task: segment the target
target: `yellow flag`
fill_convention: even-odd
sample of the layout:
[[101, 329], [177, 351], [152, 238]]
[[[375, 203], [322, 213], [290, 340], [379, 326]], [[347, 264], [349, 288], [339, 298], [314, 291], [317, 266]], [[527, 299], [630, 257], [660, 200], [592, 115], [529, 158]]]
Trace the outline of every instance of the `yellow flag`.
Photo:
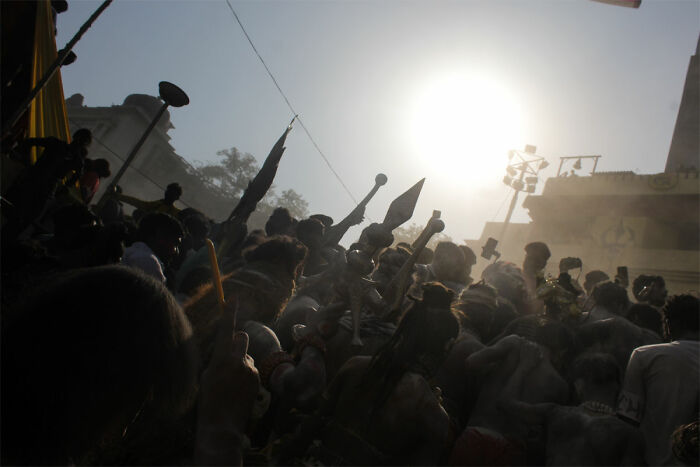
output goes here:
[[[29, 114], [29, 138], [54, 136], [70, 143], [70, 132], [65, 104], [60, 67], [31, 103]], [[35, 86], [58, 56], [57, 51], [50, 0], [42, 0], [37, 3], [33, 56], [31, 90]], [[36, 162], [38, 149], [34, 146], [30, 155], [32, 163]]]

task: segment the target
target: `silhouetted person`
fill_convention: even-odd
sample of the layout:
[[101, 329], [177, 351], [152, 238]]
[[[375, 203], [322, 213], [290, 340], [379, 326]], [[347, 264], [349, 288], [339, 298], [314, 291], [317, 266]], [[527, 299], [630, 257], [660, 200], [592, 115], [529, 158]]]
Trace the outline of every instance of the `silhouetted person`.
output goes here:
[[268, 219], [265, 225], [265, 232], [268, 236], [279, 235], [294, 235], [294, 228], [298, 222], [291, 215], [288, 210], [289, 209], [279, 207], [275, 209]]
[[50, 198], [54, 196], [56, 189], [63, 180], [69, 177], [67, 184], [75, 183], [81, 176], [85, 159], [93, 136], [88, 129], [80, 129], [73, 134], [73, 138], [71, 144], [54, 137], [40, 138], [32, 138], [22, 141], [19, 145], [27, 149], [32, 146], [44, 147], [44, 151], [35, 164], [27, 168], [18, 178], [9, 189], [5, 196], [15, 207], [11, 215], [13, 222], [5, 228], [4, 239], [13, 240], [25, 228], [39, 217]]
[[94, 160], [86, 159], [85, 168], [84, 172], [80, 180], [80, 188], [83, 201], [86, 205], [89, 205], [100, 186], [100, 179], [109, 177], [111, 175], [110, 164], [106, 159], [96, 159]]
[[79, 465], [83, 455], [99, 446], [105, 438], [120, 437], [142, 411], [154, 411], [173, 418], [193, 404], [196, 392], [198, 371], [189, 322], [169, 292], [159, 283], [134, 270], [119, 265], [71, 271], [44, 281], [38, 289], [27, 295], [27, 301], [11, 323], [3, 323], [2, 344], [2, 464], [7, 465]]
[[598, 270], [593, 270], [586, 274], [583, 286], [587, 294], [590, 296], [592, 292], [594, 287], [599, 283], [611, 280], [605, 272]]
[[653, 306], [658, 307], [663, 306], [668, 294], [663, 277], [659, 276], [641, 275], [634, 279], [632, 290], [635, 297], [639, 303], [647, 303]]
[[146, 201], [130, 196], [122, 194], [116, 194], [116, 198], [121, 201], [133, 206], [145, 214], [155, 212], [167, 214], [177, 219], [181, 210], [173, 205], [181, 196], [183, 192], [181, 186], [177, 183], [171, 183], [166, 188], [163, 199], [151, 201]]
[[139, 269], [160, 282], [165, 283], [166, 279], [164, 268], [165, 264], [172, 260], [178, 253], [183, 234], [182, 226], [175, 218], [163, 213], [151, 213], [143, 217], [138, 226], [137, 241], [125, 249], [122, 264]]
[[640, 426], [646, 443], [645, 458], [648, 465], [669, 465], [674, 463], [671, 447], [671, 436], [678, 426], [698, 420], [698, 394], [700, 394], [700, 380], [698, 376], [700, 369], [700, 300], [690, 295], [678, 295], [670, 298], [662, 310], [668, 337], [672, 342], [640, 347], [634, 350], [629, 361], [622, 390], [618, 402], [618, 414], [627, 421]]

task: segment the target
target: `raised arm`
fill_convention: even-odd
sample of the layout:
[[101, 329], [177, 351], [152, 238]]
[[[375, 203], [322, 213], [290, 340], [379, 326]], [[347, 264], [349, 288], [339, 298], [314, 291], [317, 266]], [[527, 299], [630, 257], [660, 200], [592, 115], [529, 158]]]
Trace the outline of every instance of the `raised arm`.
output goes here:
[[118, 200], [126, 203], [139, 209], [148, 210], [150, 206], [150, 203], [131, 196], [121, 194], [117, 194], [116, 197]]

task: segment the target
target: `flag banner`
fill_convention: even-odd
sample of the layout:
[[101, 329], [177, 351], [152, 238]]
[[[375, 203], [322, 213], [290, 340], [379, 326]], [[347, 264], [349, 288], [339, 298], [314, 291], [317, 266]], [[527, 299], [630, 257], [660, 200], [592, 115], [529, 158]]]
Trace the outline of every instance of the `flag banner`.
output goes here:
[[[70, 143], [70, 132], [66, 110], [60, 69], [58, 69], [31, 103], [29, 114], [29, 138], [37, 138], [53, 136]], [[35, 32], [32, 65], [32, 77], [31, 86], [32, 90], [41, 79], [46, 71], [57, 58], [57, 51], [51, 5], [50, 0], [41, 0], [37, 4]], [[32, 147], [31, 163], [36, 162], [38, 156], [36, 147]]]

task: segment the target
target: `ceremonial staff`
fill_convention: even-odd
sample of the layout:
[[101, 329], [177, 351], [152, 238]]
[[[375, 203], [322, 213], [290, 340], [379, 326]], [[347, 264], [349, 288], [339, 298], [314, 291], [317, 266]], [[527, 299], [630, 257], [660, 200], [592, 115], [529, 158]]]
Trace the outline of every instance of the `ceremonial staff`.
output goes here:
[[160, 119], [169, 106], [180, 107], [189, 104], [189, 98], [185, 92], [174, 84], [165, 81], [159, 82], [159, 91], [160, 97], [164, 102], [161, 106], [149, 125], [144, 132], [141, 137], [134, 146], [117, 173], [113, 178], [97, 204], [98, 208], [102, 206], [114, 189], [129, 166], [133, 161], [137, 153]]
[[324, 245], [332, 246], [338, 244], [349, 228], [360, 223], [364, 215], [365, 209], [369, 202], [374, 196], [378, 192], [379, 188], [387, 183], [388, 179], [386, 175], [380, 173], [375, 178], [375, 185], [371, 190], [350, 213], [340, 222], [330, 227], [324, 238]]

